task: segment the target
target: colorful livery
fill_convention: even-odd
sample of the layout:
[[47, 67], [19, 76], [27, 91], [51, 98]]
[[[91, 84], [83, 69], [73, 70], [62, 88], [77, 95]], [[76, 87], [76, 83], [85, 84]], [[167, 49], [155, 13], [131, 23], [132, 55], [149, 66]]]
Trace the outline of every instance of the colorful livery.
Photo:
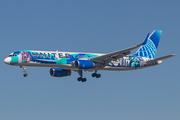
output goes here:
[[[70, 52], [48, 51], [47, 51], [25, 50], [13, 52], [6, 59], [5, 57], [4, 63], [8, 64], [9, 65], [19, 66], [23, 68], [24, 76], [25, 78], [27, 75], [26, 70], [26, 66], [47, 67], [51, 67], [50, 71], [50, 75], [54, 77], [59, 77], [70, 76], [72, 70], [79, 73], [80, 77], [79, 76], [78, 81], [80, 81], [84, 82], [88, 79], [84, 78], [83, 77], [83, 71], [90, 71], [94, 72], [91, 77], [101, 78], [101, 74], [97, 73], [97, 71], [104, 70], [112, 70], [116, 71], [131, 70], [140, 69], [161, 64], [163, 59], [166, 59], [170, 57], [175, 56], [174, 54], [159, 58], [155, 59], [154, 60], [156, 53], [158, 47], [162, 31], [158, 30], [154, 30], [150, 35], [149, 33], [143, 43], [132, 47], [114, 52], [108, 54], [86, 53]], [[135, 48], [139, 48], [136, 53], [135, 53], [131, 55], [131, 50], [137, 49]]]

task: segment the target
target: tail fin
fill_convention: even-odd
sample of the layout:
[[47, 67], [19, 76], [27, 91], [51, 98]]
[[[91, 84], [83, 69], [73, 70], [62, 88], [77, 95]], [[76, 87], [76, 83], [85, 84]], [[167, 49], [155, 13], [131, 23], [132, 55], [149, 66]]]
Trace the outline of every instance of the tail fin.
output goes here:
[[145, 45], [141, 46], [134, 55], [134, 56], [138, 56], [143, 57], [150, 58], [154, 59], [155, 57], [158, 46], [162, 32], [161, 30], [154, 30], [151, 34], [149, 33], [146, 38], [144, 42]]

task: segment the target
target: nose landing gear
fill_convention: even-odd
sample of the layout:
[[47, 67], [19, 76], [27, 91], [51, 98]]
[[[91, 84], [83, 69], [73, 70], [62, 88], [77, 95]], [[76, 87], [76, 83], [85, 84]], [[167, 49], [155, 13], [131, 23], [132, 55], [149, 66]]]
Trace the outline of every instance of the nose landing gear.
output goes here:
[[20, 66], [20, 68], [23, 68], [23, 72], [24, 72], [23, 76], [26, 77], [29, 75], [26, 73], [26, 66]]

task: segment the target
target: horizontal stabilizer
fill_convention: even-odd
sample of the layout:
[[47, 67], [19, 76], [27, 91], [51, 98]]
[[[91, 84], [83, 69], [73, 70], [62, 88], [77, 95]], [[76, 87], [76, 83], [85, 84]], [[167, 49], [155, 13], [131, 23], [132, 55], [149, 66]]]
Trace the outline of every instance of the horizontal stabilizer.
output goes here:
[[154, 62], [162, 60], [175, 56], [175, 54], [171, 54], [173, 55], [170, 55], [158, 58], [148, 61], [146, 62], [149, 63]]

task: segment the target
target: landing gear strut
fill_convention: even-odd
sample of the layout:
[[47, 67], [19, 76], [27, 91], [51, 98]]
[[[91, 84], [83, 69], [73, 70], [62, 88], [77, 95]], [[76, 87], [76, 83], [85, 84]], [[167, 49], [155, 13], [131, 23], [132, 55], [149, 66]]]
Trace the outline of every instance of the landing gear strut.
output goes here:
[[21, 66], [19, 67], [23, 68], [23, 72], [24, 72], [23, 76], [26, 77], [29, 75], [26, 73], [26, 66]]
[[87, 79], [82, 77], [83, 75], [83, 74], [82, 70], [79, 70], [77, 71], [80, 76], [80, 77], [77, 78], [78, 81], [86, 82], [87, 80]]

